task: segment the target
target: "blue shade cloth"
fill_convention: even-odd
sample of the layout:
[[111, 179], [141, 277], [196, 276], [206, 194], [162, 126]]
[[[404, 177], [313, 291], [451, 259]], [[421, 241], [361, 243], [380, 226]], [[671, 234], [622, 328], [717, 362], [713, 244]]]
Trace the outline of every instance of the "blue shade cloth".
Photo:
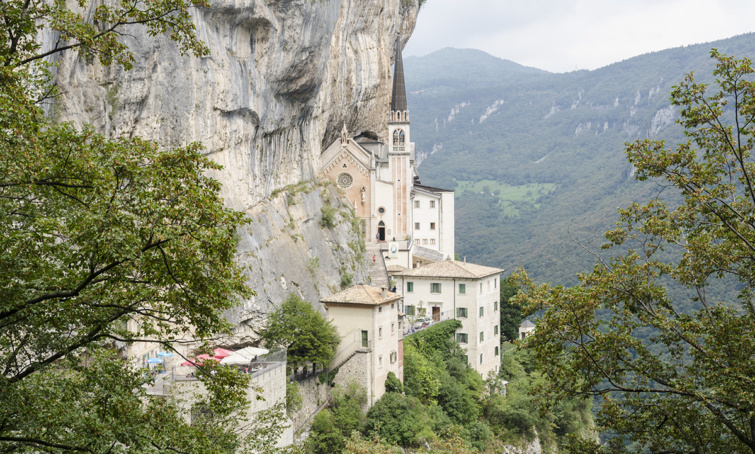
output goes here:
[[161, 364], [165, 361], [163, 359], [155, 357], [151, 358], [150, 357], [147, 361], [148, 364]]

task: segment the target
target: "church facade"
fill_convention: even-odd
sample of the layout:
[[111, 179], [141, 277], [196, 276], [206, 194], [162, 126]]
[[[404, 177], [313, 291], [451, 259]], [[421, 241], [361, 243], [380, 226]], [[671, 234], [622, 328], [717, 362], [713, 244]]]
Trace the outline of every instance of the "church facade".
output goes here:
[[322, 155], [320, 172], [322, 176], [336, 182], [357, 214], [366, 243], [376, 242], [393, 244], [402, 254], [404, 265], [410, 268], [445, 259], [454, 257], [454, 191], [421, 185], [416, 165], [414, 144], [411, 140], [411, 126], [406, 97], [401, 51], [397, 45], [390, 110], [387, 119], [388, 136], [383, 138], [366, 135], [350, 137], [344, 127], [341, 138], [329, 146]]

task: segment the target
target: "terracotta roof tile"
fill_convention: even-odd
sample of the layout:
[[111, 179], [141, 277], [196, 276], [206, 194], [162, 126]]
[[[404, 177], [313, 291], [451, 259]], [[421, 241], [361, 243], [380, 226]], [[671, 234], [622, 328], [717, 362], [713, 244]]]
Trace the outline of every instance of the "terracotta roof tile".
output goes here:
[[427, 265], [404, 272], [396, 274], [400, 276], [413, 277], [461, 278], [477, 279], [497, 274], [503, 273], [503, 269], [496, 268], [479, 265], [453, 260], [444, 260]]
[[383, 298], [382, 289], [367, 285], [357, 285], [334, 294], [321, 300], [322, 303], [348, 303], [366, 305], [378, 305], [392, 302], [401, 299], [401, 295], [388, 291]]

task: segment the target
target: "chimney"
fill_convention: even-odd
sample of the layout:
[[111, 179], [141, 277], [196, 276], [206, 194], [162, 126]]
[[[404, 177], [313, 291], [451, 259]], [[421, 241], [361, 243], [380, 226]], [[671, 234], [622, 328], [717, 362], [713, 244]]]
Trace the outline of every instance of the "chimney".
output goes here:
[[385, 298], [387, 297], [387, 290], [385, 286], [382, 286], [381, 289], [382, 293], [382, 297]]

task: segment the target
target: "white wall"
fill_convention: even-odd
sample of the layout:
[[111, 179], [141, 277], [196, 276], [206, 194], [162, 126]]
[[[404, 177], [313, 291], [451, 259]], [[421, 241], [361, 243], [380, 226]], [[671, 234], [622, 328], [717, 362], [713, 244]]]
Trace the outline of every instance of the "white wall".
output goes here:
[[[399, 277], [406, 312], [406, 305], [412, 305], [418, 309], [421, 302], [427, 310], [427, 316], [431, 316], [433, 306], [440, 307], [440, 319], [456, 318], [462, 322], [462, 326], [456, 333], [467, 333], [467, 342], [460, 345], [467, 350], [469, 365], [479, 372], [486, 379], [489, 371], [497, 373], [500, 366], [500, 319], [499, 288], [499, 275], [479, 279], [448, 279], [417, 277]], [[457, 318], [457, 308], [467, 308], [467, 317]], [[440, 293], [431, 292], [432, 282], [441, 284]], [[408, 291], [408, 282], [413, 282], [413, 292]], [[465, 285], [465, 294], [460, 293], [460, 283]], [[479, 316], [479, 309], [483, 308], [483, 317]], [[480, 342], [480, 332], [484, 334]], [[479, 360], [482, 353], [482, 364]], [[498, 346], [498, 355], [495, 354]], [[482, 291], [479, 290], [482, 283]]]

